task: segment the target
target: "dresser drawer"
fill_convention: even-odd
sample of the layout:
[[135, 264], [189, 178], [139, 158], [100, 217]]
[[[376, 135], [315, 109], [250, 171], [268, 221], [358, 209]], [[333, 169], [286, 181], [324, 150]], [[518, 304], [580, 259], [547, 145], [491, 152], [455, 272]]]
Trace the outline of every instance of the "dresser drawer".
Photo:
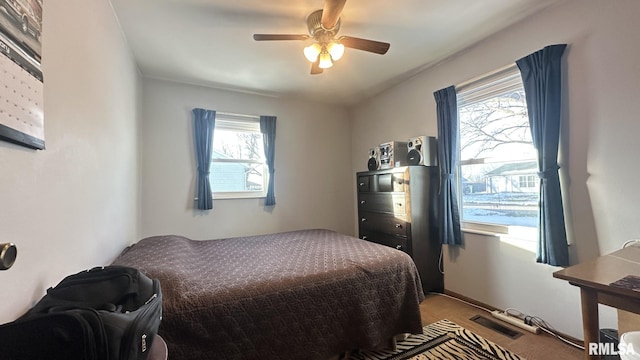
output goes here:
[[397, 173], [389, 173], [376, 175], [377, 187], [377, 191], [384, 192], [405, 192], [405, 177], [403, 172], [399, 172]]
[[363, 211], [359, 211], [359, 219], [360, 229], [366, 229], [396, 235], [406, 235], [408, 223], [406, 221], [404, 217], [400, 217], [396, 214], [379, 213]]
[[359, 211], [367, 211], [380, 212], [393, 213], [402, 215], [406, 215], [406, 206], [405, 193], [396, 194], [394, 193], [362, 193], [358, 195], [358, 205]]
[[405, 175], [404, 171], [399, 173], [394, 173], [393, 175], [392, 188], [394, 192], [403, 192], [407, 190], [408, 186], [406, 186], [407, 184], [407, 180], [405, 179]]
[[405, 179], [405, 172], [389, 172], [387, 173], [357, 176], [357, 184], [358, 192], [380, 192], [384, 193], [389, 192], [403, 192], [408, 189], [408, 179]]
[[361, 192], [369, 192], [371, 188], [371, 176], [359, 176], [358, 179], [358, 191]]
[[373, 242], [391, 247], [406, 252], [411, 255], [409, 243], [407, 237], [403, 236], [387, 234], [374, 231], [364, 230], [364, 229], [360, 231], [360, 237], [361, 239]]

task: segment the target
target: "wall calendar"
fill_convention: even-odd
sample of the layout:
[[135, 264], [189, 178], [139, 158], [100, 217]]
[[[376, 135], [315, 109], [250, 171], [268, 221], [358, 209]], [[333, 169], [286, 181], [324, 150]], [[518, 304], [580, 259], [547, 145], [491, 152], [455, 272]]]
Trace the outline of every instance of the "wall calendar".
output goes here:
[[22, 145], [34, 149], [45, 149], [43, 99], [43, 76], [40, 67], [42, 6], [42, 0], [17, 0], [0, 3], [0, 139]]

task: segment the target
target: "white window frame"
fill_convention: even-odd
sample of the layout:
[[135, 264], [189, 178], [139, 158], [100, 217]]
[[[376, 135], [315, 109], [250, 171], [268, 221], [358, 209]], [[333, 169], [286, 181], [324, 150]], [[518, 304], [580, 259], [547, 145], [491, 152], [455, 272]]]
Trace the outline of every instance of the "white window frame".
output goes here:
[[[238, 199], [261, 198], [265, 198], [268, 190], [269, 173], [266, 161], [251, 160], [245, 159], [215, 159], [212, 155], [211, 164], [218, 163], [235, 163], [258, 164], [262, 164], [264, 168], [263, 171], [263, 185], [261, 191], [250, 191], [252, 190], [242, 191], [216, 192], [212, 190], [212, 195], [214, 199]], [[241, 132], [257, 132], [262, 136], [260, 129], [260, 124], [258, 116], [217, 112], [214, 131], [214, 142], [216, 129]]]
[[[459, 197], [458, 202], [461, 218], [461, 228], [465, 232], [509, 238], [517, 240], [534, 241], [537, 237], [537, 228], [531, 228], [519, 226], [497, 224], [474, 221], [467, 221], [462, 218], [464, 212], [463, 203], [462, 173], [460, 168], [464, 165], [480, 164], [484, 163], [484, 159], [470, 159], [466, 160], [461, 160], [456, 170], [456, 180]], [[491, 91], [487, 89], [489, 85], [497, 81], [504, 81], [503, 87], [501, 87], [500, 92], [512, 89], [523, 89], [523, 86], [519, 71], [516, 65], [512, 64], [476, 78], [470, 80], [462, 84], [456, 86], [456, 90], [458, 97], [458, 110], [464, 105], [465, 101], [461, 101], [461, 96], [467, 95], [465, 99], [467, 103], [477, 99], [492, 95]], [[460, 139], [458, 148], [457, 150], [459, 156], [462, 144]]]
[[524, 188], [533, 188], [537, 187], [538, 183], [536, 180], [534, 175], [519, 175], [518, 179], [519, 185], [519, 187]]

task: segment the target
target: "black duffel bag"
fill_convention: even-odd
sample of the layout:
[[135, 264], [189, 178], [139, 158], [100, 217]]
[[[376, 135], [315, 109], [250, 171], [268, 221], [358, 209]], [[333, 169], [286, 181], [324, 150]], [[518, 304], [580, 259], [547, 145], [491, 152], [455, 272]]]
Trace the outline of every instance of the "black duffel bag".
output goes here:
[[[14, 322], [0, 327], [0, 342], [13, 339], [13, 348], [17, 355], [6, 359], [23, 359], [26, 352], [32, 354], [30, 358], [57, 359], [56, 351], [71, 351], [74, 346], [82, 349], [76, 352], [87, 354], [85, 359], [110, 360], [146, 360], [162, 319], [162, 295], [159, 281], [148, 277], [135, 268], [120, 266], [108, 266], [95, 268], [66, 277], [56, 286], [47, 290], [47, 294], [32, 308], [24, 315]], [[33, 338], [34, 330], [48, 338], [44, 339]], [[29, 342], [36, 348], [19, 350]], [[21, 329], [28, 329], [22, 339]], [[44, 343], [49, 345], [50, 349], [38, 345]], [[83, 334], [81, 338], [77, 338], [78, 334]], [[42, 351], [42, 356], [35, 355]], [[26, 337], [32, 338], [28, 342]]]

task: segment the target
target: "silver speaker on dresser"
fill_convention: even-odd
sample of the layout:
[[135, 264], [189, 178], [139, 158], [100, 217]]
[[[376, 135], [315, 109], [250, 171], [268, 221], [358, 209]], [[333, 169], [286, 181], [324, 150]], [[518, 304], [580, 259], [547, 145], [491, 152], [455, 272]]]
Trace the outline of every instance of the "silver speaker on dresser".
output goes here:
[[367, 165], [369, 171], [381, 169], [380, 168], [380, 154], [379, 147], [374, 147], [369, 150], [369, 157]]
[[379, 145], [380, 157], [380, 169], [388, 169], [392, 168], [396, 166], [400, 166], [407, 165], [403, 162], [405, 162], [407, 158], [407, 142], [391, 141]]
[[437, 157], [437, 140], [435, 137], [425, 136], [419, 136], [408, 139], [407, 144], [407, 165], [438, 166]]

